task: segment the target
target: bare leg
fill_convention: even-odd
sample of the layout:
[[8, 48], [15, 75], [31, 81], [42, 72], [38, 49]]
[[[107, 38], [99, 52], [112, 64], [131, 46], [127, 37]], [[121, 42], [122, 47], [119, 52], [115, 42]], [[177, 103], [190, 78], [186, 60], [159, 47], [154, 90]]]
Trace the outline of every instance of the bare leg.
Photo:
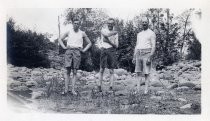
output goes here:
[[72, 86], [72, 92], [75, 96], [77, 93], [75, 91], [75, 83], [77, 79], [77, 69], [73, 69], [73, 73]]
[[142, 80], [141, 73], [137, 72], [137, 88], [138, 92], [140, 92], [140, 88]]
[[70, 78], [71, 68], [67, 67], [66, 69], [65, 78], [65, 89], [64, 93], [67, 93], [68, 91], [69, 84]]
[[145, 89], [144, 93], [147, 94], [148, 93], [148, 89], [150, 78], [150, 74], [145, 74]]
[[110, 69], [110, 89], [111, 91], [113, 86], [114, 80], [114, 69]]
[[100, 68], [100, 70], [99, 75], [100, 73], [99, 78], [99, 85], [98, 88], [99, 86], [99, 91], [103, 91], [101, 89], [103, 78], [104, 71], [105, 69], [104, 68]]

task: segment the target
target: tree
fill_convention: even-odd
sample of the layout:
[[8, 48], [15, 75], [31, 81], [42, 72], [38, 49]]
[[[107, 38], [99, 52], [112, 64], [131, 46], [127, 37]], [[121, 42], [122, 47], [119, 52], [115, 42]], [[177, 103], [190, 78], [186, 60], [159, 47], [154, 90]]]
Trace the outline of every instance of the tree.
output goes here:
[[[72, 19], [75, 17], [79, 17], [82, 25], [81, 30], [85, 31], [87, 35], [90, 39], [93, 45], [89, 51], [82, 55], [81, 65], [80, 69], [90, 71], [99, 69], [99, 65], [100, 59], [99, 60], [100, 54], [100, 49], [98, 49], [95, 45], [96, 40], [99, 38], [100, 38], [100, 31], [103, 26], [105, 22], [108, 18], [109, 17], [106, 13], [105, 9], [89, 8], [70, 8], [66, 10], [65, 19], [65, 23], [63, 24], [68, 24], [72, 23]], [[88, 43], [84, 43], [85, 46]]]
[[49, 62], [47, 54], [48, 50], [53, 49], [54, 49], [54, 44], [50, 42], [46, 35], [37, 33], [30, 30], [23, 30], [15, 25], [15, 21], [11, 18], [10, 18], [7, 23], [7, 62], [17, 66], [36, 67], [42, 66], [43, 67], [50, 67], [50, 62]]
[[189, 9], [185, 10], [182, 14], [181, 12], [181, 15], [177, 16], [176, 20], [177, 18], [179, 22], [179, 25], [182, 26], [181, 29], [182, 27], [181, 32], [182, 34], [180, 40], [179, 38], [181, 57], [183, 56], [182, 50], [183, 52], [184, 43], [186, 43], [187, 39], [186, 41], [186, 36], [189, 35], [190, 31], [191, 33], [191, 23], [190, 19], [191, 15], [194, 10], [195, 9]]

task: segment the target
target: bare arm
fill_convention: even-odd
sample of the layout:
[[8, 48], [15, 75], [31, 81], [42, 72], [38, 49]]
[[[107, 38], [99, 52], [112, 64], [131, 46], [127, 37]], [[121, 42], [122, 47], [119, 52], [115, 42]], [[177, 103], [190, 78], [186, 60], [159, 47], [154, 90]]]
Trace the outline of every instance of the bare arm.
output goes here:
[[114, 43], [110, 41], [108, 37], [104, 37], [104, 42], [106, 42], [113, 46], [114, 48], [118, 48], [118, 36], [115, 38], [115, 42]]
[[137, 34], [137, 40], [136, 45], [134, 50], [134, 54], [133, 59], [136, 59], [137, 47], [138, 43], [139, 45], [139, 39]]
[[155, 52], [156, 44], [156, 37], [155, 33], [154, 33], [151, 38], [152, 49], [151, 52], [151, 56], [153, 56]]
[[83, 34], [83, 38], [88, 44], [82, 51], [82, 52], [86, 52], [92, 45], [91, 41], [90, 40], [87, 36], [85, 32]]
[[102, 28], [101, 33], [104, 37], [109, 37], [117, 34], [119, 32], [116, 31], [108, 32], [103, 29]]
[[119, 46], [118, 34], [117, 34], [115, 39], [115, 43], [117, 49]]
[[58, 40], [59, 44], [61, 45], [63, 49], [64, 49], [68, 48], [64, 45], [63, 40], [68, 36], [68, 32], [64, 33]]

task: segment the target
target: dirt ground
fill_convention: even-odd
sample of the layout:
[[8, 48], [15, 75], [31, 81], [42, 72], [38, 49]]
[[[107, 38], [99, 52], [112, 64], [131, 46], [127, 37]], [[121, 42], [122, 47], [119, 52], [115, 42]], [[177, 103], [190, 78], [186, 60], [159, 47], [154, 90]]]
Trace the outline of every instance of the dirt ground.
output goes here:
[[[62, 70], [44, 69], [28, 69], [24, 67], [16, 67], [9, 65], [8, 70], [10, 74], [8, 78], [8, 105], [13, 108], [17, 112], [30, 112], [28, 110], [46, 113], [74, 113], [97, 114], [201, 114], [201, 99], [200, 64], [196, 62], [190, 62], [182, 64], [176, 64], [164, 70], [157, 73], [158, 78], [153, 78], [153, 82], [150, 83], [149, 92], [147, 95], [143, 94], [144, 84], [142, 84], [140, 93], [137, 93], [135, 75], [125, 71], [116, 71], [117, 78], [114, 83], [113, 91], [108, 91], [109, 85], [108, 77], [104, 79], [102, 88], [103, 92], [98, 92], [96, 87], [97, 83], [97, 72], [84, 72], [82, 71], [78, 72], [78, 76], [80, 77], [76, 83], [76, 89], [79, 95], [74, 95], [69, 92], [66, 96], [60, 95], [64, 88], [64, 80], [59, 77], [52, 79], [44, 79], [40, 82], [41, 78], [33, 78], [33, 71], [39, 72], [43, 72], [48, 75], [45, 77], [51, 77], [57, 73], [63, 74]], [[54, 82], [50, 90], [46, 91], [49, 86], [49, 82]], [[38, 77], [38, 75], [34, 76]], [[71, 83], [70, 88], [71, 90]]]
[[[89, 87], [84, 83], [77, 81], [77, 89], [78, 95], [73, 95], [69, 92], [66, 96], [61, 95], [59, 91], [52, 92], [50, 96], [34, 100], [29, 99], [25, 94], [19, 93], [14, 93], [17, 95], [24, 95], [21, 97], [31, 101], [26, 102], [32, 110], [34, 110], [45, 113], [77, 113], [100, 114], [201, 114], [201, 91], [197, 90], [189, 89], [184, 91], [174, 90], [176, 89], [171, 90], [167, 90], [161, 87], [150, 87], [150, 91], [149, 94], [145, 95], [143, 93], [144, 86], [142, 86], [142, 90], [139, 95], [135, 90], [137, 89], [127, 87], [123, 89], [119, 87], [120, 83], [115, 87], [113, 92], [108, 90], [108, 84], [103, 87], [104, 89], [102, 93], [98, 92], [94, 87]], [[192, 104], [187, 108], [183, 109], [179, 108], [187, 104]], [[24, 104], [19, 103], [18, 106], [22, 105]]]

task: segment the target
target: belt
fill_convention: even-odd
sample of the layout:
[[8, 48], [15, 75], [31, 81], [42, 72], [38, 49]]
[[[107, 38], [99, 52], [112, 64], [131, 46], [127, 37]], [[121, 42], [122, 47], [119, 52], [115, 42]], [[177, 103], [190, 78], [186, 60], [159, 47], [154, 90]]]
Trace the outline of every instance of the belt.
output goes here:
[[79, 47], [71, 47], [67, 46], [67, 49], [70, 50], [81, 50], [83, 48]]

